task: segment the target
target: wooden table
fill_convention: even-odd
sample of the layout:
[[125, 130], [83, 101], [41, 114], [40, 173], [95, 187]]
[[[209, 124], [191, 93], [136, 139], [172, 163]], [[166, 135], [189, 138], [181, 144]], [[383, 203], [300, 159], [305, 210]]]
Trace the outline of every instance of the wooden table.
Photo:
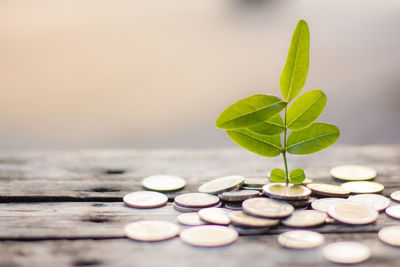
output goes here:
[[[188, 184], [182, 191], [168, 194], [171, 202], [177, 194], [196, 191], [199, 185], [213, 178], [228, 175], [239, 174], [249, 177], [265, 177], [268, 170], [282, 165], [281, 158], [262, 158], [240, 149], [224, 149], [220, 150], [159, 150], [147, 151], [127, 150], [52, 152], [0, 152], [0, 255], [0, 266], [181, 266], [326, 266], [331, 265], [321, 257], [321, 248], [302, 251], [282, 249], [276, 241], [277, 234], [289, 229], [281, 226], [272, 229], [268, 235], [242, 236], [233, 245], [217, 248], [197, 248], [184, 244], [179, 238], [157, 243], [134, 242], [124, 237], [123, 226], [128, 222], [141, 219], [158, 219], [176, 222], [177, 212], [170, 203], [165, 207], [146, 210], [134, 209], [124, 206], [121, 199], [128, 192], [142, 190], [141, 181], [146, 176], [160, 173], [175, 174], [186, 178]], [[384, 195], [388, 196], [392, 191], [400, 189], [400, 146], [337, 146], [310, 156], [294, 156], [289, 159], [289, 168], [304, 167], [308, 177], [314, 180], [338, 184], [329, 174], [330, 168], [336, 165], [353, 163], [371, 165], [380, 173], [375, 180], [385, 185]], [[362, 266], [400, 266], [400, 248], [391, 247], [379, 242], [376, 232], [384, 226], [400, 225], [400, 221], [389, 218], [381, 213], [376, 224], [354, 227], [338, 224], [325, 225], [314, 229], [325, 234], [327, 243], [338, 240], [358, 240], [370, 246], [373, 254], [371, 259]]]

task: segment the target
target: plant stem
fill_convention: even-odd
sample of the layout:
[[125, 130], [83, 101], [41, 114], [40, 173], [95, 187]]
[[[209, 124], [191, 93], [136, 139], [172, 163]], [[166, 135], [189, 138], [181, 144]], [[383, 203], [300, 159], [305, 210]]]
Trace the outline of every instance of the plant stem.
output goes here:
[[285, 107], [284, 120], [284, 136], [283, 145], [283, 149], [282, 153], [285, 167], [285, 176], [286, 186], [288, 186], [289, 182], [289, 177], [287, 163], [286, 154], [287, 144], [287, 130], [286, 119], [287, 107]]

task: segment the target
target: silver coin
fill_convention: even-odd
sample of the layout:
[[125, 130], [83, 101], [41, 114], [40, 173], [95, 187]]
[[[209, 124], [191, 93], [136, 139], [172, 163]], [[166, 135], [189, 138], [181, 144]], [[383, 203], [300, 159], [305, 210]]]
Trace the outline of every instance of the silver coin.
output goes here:
[[344, 202], [341, 202], [334, 204], [329, 208], [328, 213], [334, 219], [343, 223], [357, 225], [362, 225], [372, 223], [376, 221], [378, 217], [378, 212], [374, 208], [359, 203], [357, 202], [348, 201]]
[[400, 202], [400, 189], [399, 191], [395, 191], [391, 193], [390, 197], [394, 200]]
[[244, 201], [242, 205], [244, 212], [250, 215], [271, 218], [281, 218], [286, 217], [292, 214], [294, 210], [294, 207], [284, 202], [266, 198], [259, 197], [257, 198], [251, 198]]
[[180, 206], [184, 207], [193, 208], [203, 208], [213, 206], [219, 203], [220, 199], [217, 196], [209, 194], [201, 193], [185, 193], [187, 194], [182, 194], [175, 197], [174, 202]]
[[201, 220], [197, 212], [191, 212], [187, 213], [184, 213], [177, 216], [177, 221], [181, 224], [185, 225], [194, 226], [202, 225], [206, 224], [205, 222]]
[[378, 236], [381, 241], [385, 243], [393, 246], [400, 247], [400, 226], [389, 226], [391, 227], [386, 227], [381, 229], [378, 233]]
[[240, 189], [243, 190], [255, 190], [260, 192], [262, 191], [262, 187], [255, 187], [245, 186], [241, 186]]
[[360, 165], [341, 165], [343, 166], [338, 166], [331, 169], [330, 173], [331, 173], [332, 177], [343, 180], [357, 181], [360, 180], [367, 180], [374, 179], [377, 175], [377, 173], [375, 169], [371, 167]]
[[124, 231], [127, 237], [134, 240], [143, 241], [160, 241], [172, 238], [178, 235], [180, 230], [177, 224], [164, 221], [154, 220], [145, 220], [143, 221], [138, 221], [130, 223], [124, 227]]
[[290, 227], [300, 228], [313, 227], [319, 225], [324, 224], [327, 217], [326, 213], [324, 212], [319, 211], [315, 210], [295, 210], [291, 216], [281, 221], [283, 225]]
[[307, 198], [309, 199], [299, 200], [286, 200], [286, 202], [290, 204], [296, 208], [310, 207], [308, 206], [310, 206], [312, 202], [316, 200], [316, 198], [312, 197]]
[[217, 194], [227, 191], [234, 190], [232, 189], [238, 188], [243, 184], [244, 180], [245, 179], [241, 176], [225, 176], [227, 177], [223, 177], [212, 180], [200, 186], [198, 190], [202, 193]]
[[270, 183], [270, 184], [263, 186], [263, 191], [266, 195], [271, 197], [274, 198], [286, 200], [296, 200], [307, 199], [311, 194], [311, 190], [308, 188], [304, 186], [300, 185], [295, 185], [291, 184], [287, 185], [283, 183]]
[[242, 201], [246, 199], [259, 196], [259, 191], [255, 190], [235, 190], [237, 191], [232, 191], [224, 192], [218, 196], [223, 200], [226, 201]]
[[162, 193], [150, 191], [136, 191], [138, 192], [133, 192], [128, 194], [123, 197], [123, 200], [126, 205], [130, 207], [137, 208], [154, 208], [158, 207], [165, 206], [168, 201], [168, 197]]
[[307, 187], [312, 190], [312, 193], [316, 195], [332, 197], [347, 197], [350, 193], [349, 191], [339, 186], [331, 184], [319, 183], [309, 183], [311, 184], [307, 184]]
[[385, 213], [389, 216], [393, 218], [398, 219], [400, 220], [400, 205], [396, 205], [394, 206], [393, 206], [386, 208]]
[[313, 209], [325, 212], [328, 212], [330, 206], [336, 203], [341, 202], [348, 201], [347, 199], [343, 198], [323, 198], [315, 200], [311, 204], [311, 206]]
[[185, 180], [181, 177], [173, 175], [154, 175], [146, 178], [142, 181], [142, 185], [147, 189], [155, 191], [173, 191], [178, 190], [184, 187], [186, 184]]
[[324, 247], [322, 252], [324, 257], [328, 260], [335, 263], [346, 264], [351, 264], [360, 263], [365, 261], [369, 259], [371, 255], [371, 251], [369, 247], [361, 243], [348, 241], [342, 241], [338, 242], [332, 243]]
[[226, 209], [235, 210], [242, 210], [242, 203], [241, 201], [239, 202], [225, 202], [224, 206]]
[[356, 181], [354, 182], [348, 182], [341, 184], [341, 187], [346, 190], [352, 193], [360, 194], [361, 193], [378, 193], [382, 191], [383, 191], [384, 187], [382, 184], [376, 182], [364, 181]]
[[227, 212], [222, 208], [205, 208], [198, 211], [199, 217], [204, 221], [212, 224], [225, 225], [229, 225], [231, 221], [227, 214]]
[[318, 232], [306, 230], [296, 230], [292, 231], [288, 231], [283, 233], [278, 236], [278, 241], [281, 246], [294, 249], [309, 249], [317, 247], [323, 244], [325, 240], [324, 236]]
[[[174, 201], [173, 206], [177, 211], [178, 211], [186, 213], [187, 212], [197, 212], [201, 209], [203, 208], [198, 208], [184, 207], [179, 205], [175, 202]], [[221, 206], [221, 202], [217, 203], [218, 204], [210, 207], [219, 207]]]
[[215, 247], [228, 245], [236, 241], [238, 237], [237, 231], [225, 226], [209, 225], [200, 226], [192, 227], [181, 232], [180, 236], [181, 240], [188, 244], [195, 246], [206, 247]]
[[390, 201], [387, 197], [377, 194], [360, 194], [358, 195], [351, 196], [350, 195], [349, 200], [357, 202], [373, 207], [376, 211], [381, 211], [385, 209], [390, 205]]
[[269, 183], [269, 179], [265, 178], [245, 178], [244, 181], [243, 186], [256, 187], [261, 187]]
[[248, 215], [241, 211], [233, 211], [228, 214], [228, 215], [231, 220], [232, 224], [236, 225], [234, 226], [247, 227], [262, 228], [275, 226], [279, 224], [279, 220], [275, 219], [269, 219], [256, 217]]
[[270, 229], [270, 227], [253, 228], [249, 228], [237, 226], [235, 225], [233, 228], [240, 234], [238, 235], [245, 236], [256, 235], [260, 235], [268, 233]]

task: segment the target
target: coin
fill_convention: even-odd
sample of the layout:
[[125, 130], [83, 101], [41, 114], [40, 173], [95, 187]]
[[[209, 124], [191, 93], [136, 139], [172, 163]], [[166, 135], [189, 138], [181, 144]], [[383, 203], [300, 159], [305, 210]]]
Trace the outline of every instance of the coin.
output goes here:
[[309, 249], [317, 247], [323, 244], [325, 240], [324, 236], [318, 232], [306, 230], [295, 230], [293, 231], [288, 231], [283, 233], [278, 236], [278, 241], [281, 246], [289, 248], [298, 249]]
[[245, 178], [244, 181], [243, 185], [245, 186], [254, 187], [261, 187], [269, 183], [269, 179], [265, 178]]
[[283, 183], [271, 183], [264, 186], [263, 187], [263, 191], [266, 195], [271, 197], [274, 198], [286, 200], [296, 200], [307, 199], [310, 194], [311, 196], [311, 190], [308, 188], [304, 186], [300, 185], [296, 185], [290, 184], [287, 186]]
[[237, 191], [232, 191], [224, 192], [218, 196], [223, 200], [226, 201], [242, 201], [246, 199], [259, 196], [259, 191], [255, 190], [235, 190]]
[[236, 226], [232, 227], [239, 233], [239, 235], [245, 236], [252, 235], [259, 235], [264, 234], [269, 232], [270, 228], [270, 227], [252, 228], [242, 227], [234, 225]]
[[[197, 212], [201, 209], [202, 209], [201, 207], [195, 208], [188, 207], [184, 207], [179, 205], [175, 202], [173, 203], [173, 207], [177, 210], [181, 212]], [[220, 202], [215, 205], [210, 207], [219, 207], [221, 206], [221, 202]]]
[[182, 194], [175, 197], [174, 202], [180, 206], [184, 207], [197, 208], [203, 208], [213, 206], [219, 203], [220, 199], [217, 196], [209, 194], [201, 193], [185, 193], [187, 194]]
[[236, 241], [238, 237], [237, 231], [225, 226], [209, 225], [200, 226], [192, 227], [181, 232], [180, 236], [181, 240], [188, 244], [195, 246], [206, 247], [213, 247], [224, 246], [232, 243]]
[[400, 189], [399, 191], [395, 191], [391, 193], [390, 197], [394, 200], [400, 202]]
[[242, 210], [242, 203], [241, 201], [239, 202], [225, 202], [224, 207], [231, 210]]
[[290, 227], [303, 228], [316, 226], [325, 223], [327, 216], [325, 212], [323, 212], [315, 210], [295, 210], [291, 216], [281, 221], [283, 225]]
[[204, 193], [214, 194], [218, 194], [223, 192], [232, 190], [239, 187], [244, 182], [244, 178], [241, 176], [225, 176], [227, 177], [223, 177], [212, 180], [206, 183], [199, 187], [199, 192]]
[[377, 193], [383, 191], [384, 187], [382, 184], [376, 182], [364, 181], [357, 181], [353, 182], [347, 182], [342, 184], [341, 187], [346, 190], [352, 193]]
[[339, 186], [331, 184], [319, 183], [311, 183], [306, 186], [313, 191], [311, 193], [322, 196], [335, 197], [346, 197], [348, 196], [350, 192]]
[[243, 190], [256, 190], [260, 192], [261, 190], [262, 192], [262, 187], [255, 187], [245, 186], [241, 186], [240, 189]]
[[276, 225], [279, 224], [279, 220], [273, 219], [269, 219], [256, 217], [248, 215], [241, 211], [233, 211], [228, 214], [229, 218], [230, 218], [232, 223], [236, 226], [245, 227], [254, 227], [256, 228], [271, 227]]
[[259, 197], [255, 198], [251, 198], [244, 201], [242, 205], [244, 212], [250, 215], [271, 218], [281, 218], [286, 217], [292, 214], [294, 210], [294, 207], [284, 202], [266, 198]]
[[377, 194], [360, 194], [358, 195], [351, 196], [350, 195], [349, 200], [361, 203], [373, 207], [376, 211], [381, 211], [385, 209], [390, 205], [390, 201], [387, 197]]
[[136, 191], [138, 192], [133, 192], [128, 194], [123, 197], [123, 200], [126, 205], [130, 207], [137, 208], [154, 208], [164, 206], [168, 201], [168, 197], [162, 193], [150, 191]]
[[178, 176], [172, 175], [154, 175], [146, 178], [142, 181], [142, 185], [147, 189], [155, 191], [173, 191], [178, 190], [182, 188], [186, 185], [186, 183], [184, 179]]
[[386, 208], [385, 213], [389, 216], [396, 219], [400, 219], [400, 205], [397, 205], [393, 206]]
[[300, 200], [286, 200], [286, 202], [290, 204], [296, 208], [308, 207], [310, 206], [312, 202], [316, 200], [316, 198], [310, 197], [308, 199]]
[[227, 214], [227, 212], [222, 208], [206, 208], [199, 210], [198, 214], [201, 219], [206, 222], [213, 224], [226, 225], [230, 224], [231, 221]]
[[328, 260], [335, 263], [346, 264], [351, 264], [360, 263], [365, 261], [369, 259], [371, 255], [371, 251], [369, 247], [361, 243], [349, 241], [342, 241], [338, 242], [332, 243], [324, 247], [322, 252], [324, 257]]
[[375, 169], [371, 167], [360, 165], [341, 165], [343, 166], [339, 166], [332, 168], [330, 172], [333, 177], [338, 179], [345, 180], [355, 181], [360, 180], [367, 180], [374, 179], [377, 175], [377, 173]]
[[347, 199], [341, 198], [322, 198], [316, 200], [311, 203], [311, 207], [316, 210], [322, 211], [324, 212], [328, 212], [329, 207], [334, 204], [338, 202], [348, 201]]
[[190, 212], [188, 213], [184, 213], [177, 216], [177, 221], [180, 223], [184, 225], [194, 226], [206, 224], [205, 222], [201, 220], [197, 212]]
[[400, 226], [389, 226], [391, 227], [386, 227], [381, 229], [378, 233], [378, 236], [381, 241], [385, 243], [393, 246], [400, 247]]
[[178, 235], [180, 230], [178, 225], [166, 221], [152, 220], [144, 220], [142, 221], [138, 221], [130, 223], [124, 227], [124, 231], [127, 237], [134, 240], [143, 241], [160, 241], [172, 238]]
[[378, 216], [378, 212], [374, 208], [359, 203], [357, 202], [348, 201], [344, 202], [339, 202], [334, 204], [329, 208], [328, 213], [331, 217], [343, 223], [349, 224], [360, 225], [372, 223], [376, 221]]

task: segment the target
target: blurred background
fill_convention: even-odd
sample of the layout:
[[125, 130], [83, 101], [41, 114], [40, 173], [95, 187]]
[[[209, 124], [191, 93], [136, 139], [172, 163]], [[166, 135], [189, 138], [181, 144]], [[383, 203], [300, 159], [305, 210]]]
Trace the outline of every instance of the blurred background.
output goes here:
[[201, 148], [235, 146], [225, 134], [213, 125], [220, 112], [235, 101], [255, 93], [280, 94], [279, 79], [286, 57], [292, 33], [299, 19], [305, 19], [310, 26], [311, 42], [309, 75], [303, 92], [314, 89], [322, 89], [328, 96], [327, 107], [319, 120], [334, 123], [341, 129], [340, 144], [400, 143], [400, 1], [339, 0], [329, 1], [202, 0], [198, 1], [176, 0], [116, 1], [94, 0], [54, 0], [50, 1], [30, 0], [1, 0], [0, 8], [0, 149], [141, 148]]

